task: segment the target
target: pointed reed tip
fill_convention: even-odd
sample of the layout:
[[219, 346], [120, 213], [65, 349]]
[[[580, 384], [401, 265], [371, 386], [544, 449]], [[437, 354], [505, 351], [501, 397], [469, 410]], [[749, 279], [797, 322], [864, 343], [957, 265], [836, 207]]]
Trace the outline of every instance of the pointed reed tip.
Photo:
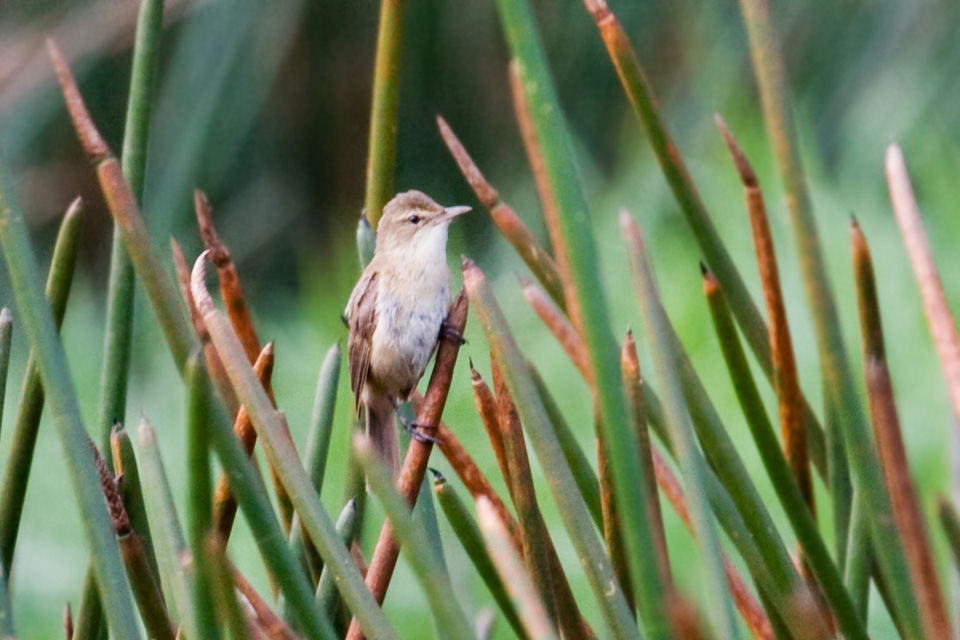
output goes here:
[[446, 479], [440, 471], [431, 467], [427, 467], [432, 477], [435, 488], [439, 488], [446, 483]]
[[715, 114], [714, 119], [722, 137], [731, 155], [736, 170], [744, 187], [749, 188], [756, 188], [759, 184], [755, 173], [737, 141], [723, 119], [719, 114]]
[[48, 55], [62, 92], [68, 112], [82, 147], [93, 164], [98, 164], [110, 155], [109, 148], [94, 124], [86, 107], [68, 63], [58, 46], [52, 37], [47, 36], [45, 42]]
[[260, 357], [265, 357], [269, 356], [271, 357], [275, 355], [275, 341], [271, 340], [266, 343], [261, 350]]
[[120, 420], [114, 419], [113, 423], [111, 427], [111, 437], [118, 436], [124, 432], [124, 426]]
[[5, 306], [0, 310], [0, 323], [8, 323], [12, 321], [12, 315], [9, 307]]
[[368, 218], [366, 214], [366, 208], [362, 208], [360, 213], [358, 221], [358, 226], [365, 229], [372, 229], [371, 225]]
[[701, 274], [701, 276], [705, 277], [708, 273], [708, 269], [704, 261], [700, 259], [699, 264], [699, 266]]
[[198, 257], [194, 263], [191, 275], [191, 290], [198, 310], [202, 315], [214, 311], [214, 305], [213, 300], [205, 284], [206, 268], [206, 260], [210, 250], [206, 248]]
[[64, 217], [66, 219], [71, 219], [80, 215], [83, 211], [85, 207], [85, 201], [81, 195], [77, 195], [67, 207]]
[[471, 270], [477, 268], [474, 262], [463, 254], [461, 254], [461, 267], [463, 271]]
[[441, 131], [445, 130], [449, 130], [450, 128], [448, 124], [443, 116], [438, 113], [435, 118], [437, 124]]

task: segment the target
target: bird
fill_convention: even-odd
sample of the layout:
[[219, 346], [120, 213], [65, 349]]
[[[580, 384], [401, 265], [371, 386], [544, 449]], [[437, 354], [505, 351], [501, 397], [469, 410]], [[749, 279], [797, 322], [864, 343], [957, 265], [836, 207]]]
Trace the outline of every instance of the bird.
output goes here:
[[[384, 207], [379, 223], [374, 255], [363, 271], [349, 298], [344, 315], [349, 330], [348, 353], [351, 389], [354, 395], [356, 416], [365, 408], [366, 432], [381, 460], [396, 475], [399, 470], [399, 451], [393, 416], [399, 403], [407, 400], [421, 378], [441, 336], [463, 343], [459, 332], [445, 324], [450, 301], [449, 273], [446, 260], [446, 250], [449, 224], [457, 217], [471, 210], [468, 206], [443, 207], [421, 191], [412, 190], [396, 194]], [[403, 423], [416, 439], [430, 439], [418, 431], [421, 425]]]

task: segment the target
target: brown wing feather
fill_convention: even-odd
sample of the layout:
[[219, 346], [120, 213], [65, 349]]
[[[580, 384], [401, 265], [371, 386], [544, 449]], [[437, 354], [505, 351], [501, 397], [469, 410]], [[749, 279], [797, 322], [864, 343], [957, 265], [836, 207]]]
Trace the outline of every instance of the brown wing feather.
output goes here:
[[373, 332], [376, 326], [376, 305], [378, 285], [377, 270], [367, 270], [361, 277], [350, 297], [346, 310], [349, 326], [348, 355], [351, 389], [355, 396], [355, 407], [358, 415], [363, 387], [368, 376]]

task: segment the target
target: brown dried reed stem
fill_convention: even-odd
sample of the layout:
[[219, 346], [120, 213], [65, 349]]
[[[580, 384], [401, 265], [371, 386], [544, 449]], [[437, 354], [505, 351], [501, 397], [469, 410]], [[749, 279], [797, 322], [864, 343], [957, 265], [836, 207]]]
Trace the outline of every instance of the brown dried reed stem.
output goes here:
[[593, 392], [593, 373], [586, 350], [583, 345], [581, 336], [560, 309], [552, 303], [540, 288], [526, 278], [520, 277], [520, 282], [524, 296], [537, 315], [555, 337]]
[[67, 602], [64, 608], [62, 620], [62, 625], [64, 632], [64, 636], [66, 640], [72, 640], [74, 631], [74, 625], [70, 602]]
[[[230, 487], [227, 475], [222, 471], [214, 491], [213, 518], [213, 528], [220, 536], [224, 542], [229, 539], [236, 516], [238, 505]], [[245, 407], [241, 406], [236, 415], [233, 429], [248, 456], [252, 455], [256, 440], [256, 431]], [[258, 379], [265, 388], [269, 390], [274, 364], [275, 350], [272, 342], [266, 345], [257, 357], [253, 367]]]
[[715, 121], [728, 147], [744, 188], [746, 202], [770, 324], [769, 328], [775, 384], [785, 455], [811, 513], [816, 516], [813, 488], [802, 409], [803, 401], [799, 385], [789, 328], [779, 277], [774, 245], [762, 193], [753, 170], [734, 137], [720, 116], [716, 114]]
[[886, 483], [890, 494], [894, 517], [901, 537], [926, 636], [931, 639], [946, 640], [952, 636], [950, 620], [939, 582], [926, 528], [910, 475], [909, 467], [894, 398], [891, 379], [886, 359], [879, 305], [870, 251], [862, 231], [854, 220], [851, 225], [851, 239], [863, 345], [864, 375], [875, 436]]
[[495, 362], [491, 360], [492, 375], [496, 397], [498, 424], [508, 470], [508, 487], [520, 524], [520, 536], [523, 549], [522, 556], [535, 588], [549, 616], [554, 622], [558, 622], [558, 611], [555, 603], [547, 550], [548, 533], [538, 506], [519, 416], [502, 375]]
[[[757, 640], [774, 640], [774, 635], [768, 618], [750, 591], [746, 583], [725, 554], [722, 555], [729, 588], [736, 606], [752, 635]], [[652, 452], [653, 465], [659, 487], [687, 529], [693, 534], [692, 524], [681, 485], [658, 451], [654, 448]]]
[[887, 149], [885, 167], [890, 196], [894, 211], [912, 266], [921, 296], [930, 329], [945, 378], [956, 418], [960, 422], [960, 340], [954, 319], [950, 311], [924, 228], [902, 152], [897, 144], [891, 144]]
[[643, 379], [641, 374], [637, 352], [632, 330], [628, 330], [621, 353], [621, 367], [627, 398], [635, 418], [639, 452], [643, 469], [645, 485], [644, 489], [648, 495], [647, 503], [650, 507], [649, 515], [655, 553], [661, 572], [661, 580], [672, 589], [672, 578], [667, 543], [653, 462], [652, 449], [647, 421], [646, 404], [643, 389]]
[[470, 363], [471, 375], [471, 383], [474, 394], [475, 403], [483, 425], [490, 441], [501, 473], [508, 487], [511, 487], [510, 470], [507, 461], [499, 420], [497, 403], [493, 393], [478, 371], [474, 368], [472, 359]]
[[573, 326], [579, 335], [584, 335], [581, 313], [565, 244], [560, 226], [560, 220], [542, 152], [516, 60], [512, 60], [509, 65], [510, 85], [514, 108], [520, 131], [541, 203], [543, 216], [558, 267], [566, 304], [565, 308]]
[[[417, 410], [417, 423], [427, 436], [433, 438], [440, 431], [438, 426], [449, 390], [460, 346], [456, 341], [442, 339], [439, 344], [434, 367], [423, 403]], [[376, 601], [382, 604], [401, 550], [389, 519], [383, 525], [370, 562], [365, 581]], [[427, 467], [433, 444], [430, 440], [411, 438], [397, 481], [397, 489], [411, 507], [415, 504]], [[466, 323], [468, 304], [466, 294], [462, 290], [451, 306], [446, 322], [462, 334]], [[357, 621], [354, 617], [347, 634], [348, 640], [357, 640], [364, 637]]]
[[566, 304], [562, 281], [557, 263], [547, 250], [541, 245], [527, 226], [522, 222], [513, 209], [501, 200], [499, 194], [488, 182], [467, 152], [463, 145], [443, 118], [437, 115], [437, 124], [443, 139], [460, 170], [480, 201], [488, 210], [494, 222], [500, 231], [511, 244], [557, 304], [564, 308]]

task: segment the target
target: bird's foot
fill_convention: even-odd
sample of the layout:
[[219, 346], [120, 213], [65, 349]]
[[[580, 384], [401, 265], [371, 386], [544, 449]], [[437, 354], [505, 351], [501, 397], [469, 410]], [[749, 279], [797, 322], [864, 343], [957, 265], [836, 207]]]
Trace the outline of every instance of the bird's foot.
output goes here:
[[430, 443], [440, 445], [443, 443], [438, 439], [427, 432], [433, 432], [437, 429], [435, 425], [422, 424], [415, 421], [410, 421], [400, 417], [400, 421], [405, 431], [414, 439], [424, 444]]
[[440, 330], [440, 337], [453, 343], [457, 346], [461, 346], [467, 342], [460, 331], [446, 321], [443, 321]]

